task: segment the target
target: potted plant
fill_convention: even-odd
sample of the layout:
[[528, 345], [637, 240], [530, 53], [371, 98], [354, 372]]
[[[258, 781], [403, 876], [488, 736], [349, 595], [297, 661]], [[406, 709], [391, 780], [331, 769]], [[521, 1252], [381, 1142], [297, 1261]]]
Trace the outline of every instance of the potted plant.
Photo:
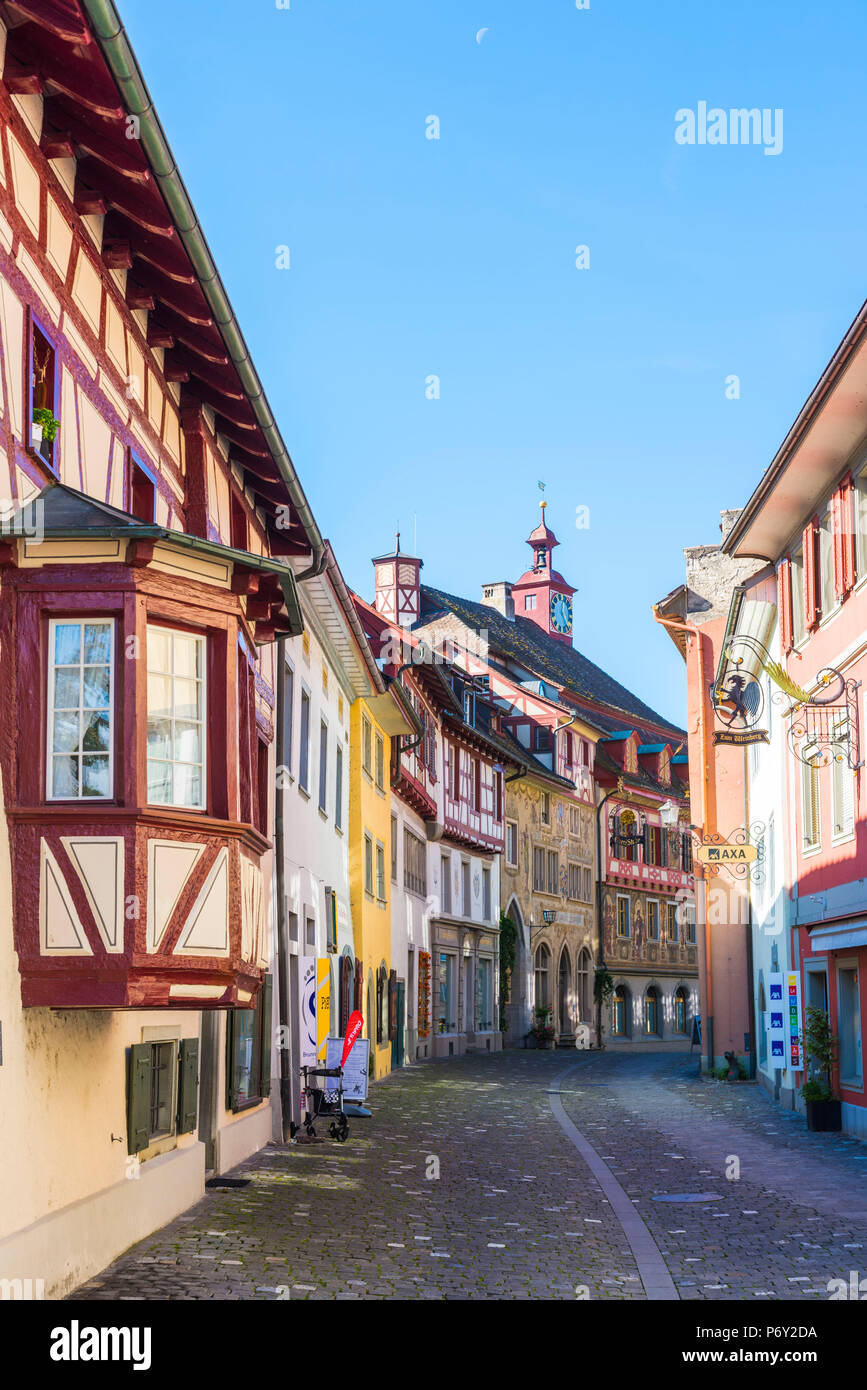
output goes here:
[[829, 1017], [824, 1010], [808, 1005], [804, 1041], [805, 1062], [808, 1075], [800, 1091], [806, 1107], [807, 1129], [813, 1132], [840, 1132], [842, 1127], [841, 1100], [833, 1094], [832, 1073], [836, 1062], [837, 1038], [831, 1033]]
[[54, 442], [59, 428], [59, 422], [54, 416], [52, 411], [46, 407], [37, 407], [33, 410], [32, 423], [32, 435], [35, 445], [43, 443], [50, 444]]
[[531, 1031], [535, 1037], [538, 1048], [553, 1048], [555, 1035], [552, 1019], [552, 1010], [550, 1006], [537, 1006], [534, 1011], [535, 1017], [535, 1022]]

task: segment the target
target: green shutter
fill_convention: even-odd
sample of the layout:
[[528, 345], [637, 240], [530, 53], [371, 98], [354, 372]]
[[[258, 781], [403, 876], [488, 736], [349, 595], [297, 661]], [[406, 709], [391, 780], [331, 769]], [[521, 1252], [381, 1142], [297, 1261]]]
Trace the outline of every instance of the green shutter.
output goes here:
[[152, 1058], [152, 1048], [150, 1043], [132, 1045], [128, 1051], [127, 1116], [128, 1132], [128, 1152], [133, 1155], [147, 1148], [149, 1143]]
[[226, 1047], [225, 1070], [225, 1102], [227, 1110], [235, 1111], [236, 1107], [234, 1091], [234, 1073], [235, 1069], [234, 1062], [235, 1043], [234, 1010], [229, 1010], [226, 1014]]
[[199, 1077], [198, 1072], [199, 1042], [197, 1037], [182, 1040], [180, 1047], [178, 1098], [178, 1134], [193, 1132], [197, 1125]]
[[260, 1000], [261, 1029], [260, 1044], [259, 1096], [265, 1098], [270, 1097], [272, 1029], [272, 994], [273, 978], [269, 972], [264, 978]]

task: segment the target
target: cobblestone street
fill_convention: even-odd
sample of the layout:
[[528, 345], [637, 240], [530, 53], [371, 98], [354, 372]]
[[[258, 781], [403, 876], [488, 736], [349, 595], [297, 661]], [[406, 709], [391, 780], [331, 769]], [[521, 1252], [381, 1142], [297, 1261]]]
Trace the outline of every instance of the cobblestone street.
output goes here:
[[[234, 1172], [250, 1186], [210, 1190], [204, 1200], [71, 1295], [72, 1299], [495, 1299], [532, 1298], [764, 1300], [828, 1300], [828, 1281], [867, 1273], [867, 1146], [840, 1136], [806, 1134], [803, 1117], [780, 1111], [757, 1086], [700, 1081], [696, 1057], [514, 1051], [415, 1066], [371, 1088], [372, 1120], [352, 1122], [349, 1141], [270, 1145]], [[686, 1194], [702, 1200], [667, 1202], [658, 1198]]]

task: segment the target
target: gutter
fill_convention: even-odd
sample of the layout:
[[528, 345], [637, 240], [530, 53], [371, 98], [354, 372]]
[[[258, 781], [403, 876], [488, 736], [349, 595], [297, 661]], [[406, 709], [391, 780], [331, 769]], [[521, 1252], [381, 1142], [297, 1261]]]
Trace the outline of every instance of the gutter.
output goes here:
[[131, 46], [112, 0], [81, 0], [107, 64], [129, 112], [139, 119], [140, 137], [152, 171], [200, 283], [201, 288], [273, 458], [312, 547], [311, 564], [295, 577], [300, 582], [323, 572], [325, 544], [272, 413], [237, 320], [215, 264]]

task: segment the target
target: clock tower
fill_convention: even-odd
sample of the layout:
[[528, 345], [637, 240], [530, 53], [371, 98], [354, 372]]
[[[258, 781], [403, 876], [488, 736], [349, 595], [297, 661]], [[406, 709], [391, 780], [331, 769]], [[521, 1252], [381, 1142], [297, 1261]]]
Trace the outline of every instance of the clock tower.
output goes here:
[[576, 590], [552, 566], [552, 551], [559, 543], [555, 535], [547, 526], [545, 516], [547, 503], [543, 500], [540, 504], [542, 514], [540, 522], [527, 539], [533, 553], [532, 566], [512, 587], [515, 617], [530, 619], [550, 637], [571, 646], [573, 624], [572, 599]]

